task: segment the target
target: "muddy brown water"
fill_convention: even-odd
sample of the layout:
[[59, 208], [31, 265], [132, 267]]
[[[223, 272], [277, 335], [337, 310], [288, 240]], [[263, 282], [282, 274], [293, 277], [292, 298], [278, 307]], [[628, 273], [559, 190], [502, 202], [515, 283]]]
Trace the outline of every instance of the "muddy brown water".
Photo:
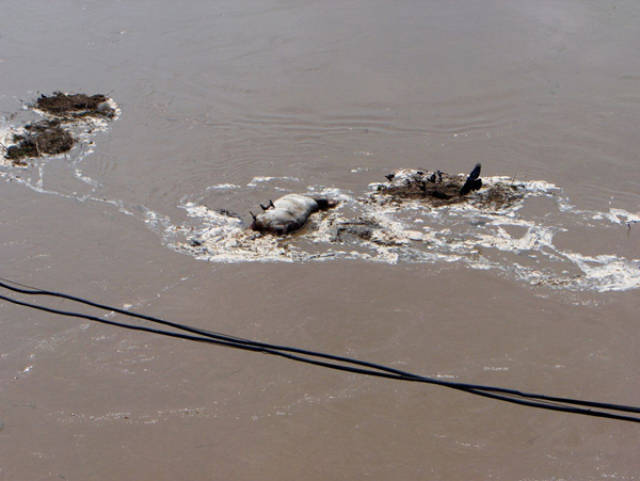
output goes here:
[[[253, 1], [189, 2], [33, 2], [3, 2], [0, 20], [0, 105], [5, 127], [29, 115], [21, 106], [55, 90], [109, 95], [121, 109], [120, 117], [88, 134], [67, 154], [36, 162], [25, 168], [0, 166], [2, 276], [235, 335], [348, 355], [446, 379], [493, 384], [558, 395], [639, 405], [640, 401], [639, 299], [636, 272], [640, 255], [640, 224], [629, 224], [640, 212], [640, 165], [637, 127], [640, 119], [640, 6], [636, 1], [334, 2]], [[639, 480], [640, 431], [636, 425], [516, 407], [441, 388], [358, 377], [268, 357], [123, 331], [0, 303], [0, 480], [344, 479]], [[401, 167], [467, 172], [478, 161], [485, 175], [544, 181], [561, 189], [563, 212], [552, 196], [532, 197], [515, 215], [553, 232], [553, 246], [531, 247], [529, 262], [542, 272], [556, 272], [540, 284], [512, 269], [523, 253], [483, 246], [454, 259], [413, 262], [411, 254], [394, 261], [339, 258], [322, 261], [207, 261], [173, 248], [167, 232], [188, 222], [184, 200], [237, 211], [245, 217], [260, 203], [290, 191], [329, 188], [356, 195]], [[467, 240], [472, 219], [442, 221], [452, 241]], [[592, 267], [582, 284], [552, 283]], [[504, 225], [504, 230], [519, 239], [529, 224]], [[478, 256], [491, 259], [493, 268], [479, 269]]]

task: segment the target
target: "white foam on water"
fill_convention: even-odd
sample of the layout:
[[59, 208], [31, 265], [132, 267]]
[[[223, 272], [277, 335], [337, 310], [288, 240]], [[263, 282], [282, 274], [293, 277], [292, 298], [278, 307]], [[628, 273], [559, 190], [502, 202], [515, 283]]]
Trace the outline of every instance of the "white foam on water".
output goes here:
[[197, 258], [220, 262], [257, 261], [290, 261], [297, 260], [294, 248], [288, 249], [276, 236], [263, 236], [248, 230], [240, 219], [195, 203], [187, 202], [180, 206], [184, 209], [189, 217], [196, 220], [197, 227], [183, 230], [187, 233], [188, 241], [173, 242], [172, 247], [195, 256]]
[[[474, 204], [473, 197], [469, 202], [433, 208], [415, 200], [385, 206], [371, 201], [370, 193], [361, 197], [335, 189], [307, 187], [309, 195], [321, 194], [340, 200], [338, 208], [313, 214], [301, 232], [282, 237], [255, 233], [241, 220], [194, 203], [181, 205], [196, 226], [192, 232], [197, 239], [196, 246], [179, 239], [172, 247], [201, 259], [217, 262], [274, 261], [309, 261], [341, 259], [391, 263], [448, 263], [461, 262], [473, 269], [492, 270], [532, 285], [558, 289], [605, 292], [640, 288], [640, 260], [624, 258], [611, 253], [592, 256], [561, 249], [554, 244], [555, 235], [576, 226], [588, 226], [593, 219], [616, 225], [640, 221], [640, 216], [613, 207], [606, 213], [580, 211], [573, 208], [558, 186], [545, 181], [513, 181], [506, 177], [482, 178], [487, 187], [506, 181], [518, 187], [523, 196], [497, 209]], [[545, 197], [555, 201], [556, 210], [551, 218], [544, 214], [526, 217], [521, 212], [528, 200], [537, 197]], [[351, 235], [341, 236], [336, 233], [342, 226], [355, 224], [372, 226], [371, 232], [366, 236]], [[374, 193], [378, 184], [371, 184]]]
[[238, 184], [226, 183], [221, 183], [223, 184], [218, 184], [209, 186], [205, 189], [208, 191], [215, 190], [229, 190], [238, 189], [242, 186], [236, 185]]
[[271, 182], [276, 181], [300, 182], [300, 179], [296, 177], [284, 176], [279, 177], [261, 176], [257, 176], [252, 178], [252, 179], [247, 185], [247, 187], [255, 187], [259, 184]]
[[[579, 228], [617, 229], [640, 222], [640, 214], [613, 207], [604, 212], [577, 209], [557, 185], [541, 180], [524, 181], [501, 177], [483, 177], [484, 188], [468, 195], [467, 202], [434, 208], [416, 199], [384, 204], [375, 194], [380, 183], [369, 184], [370, 191], [361, 194], [320, 186], [307, 186], [306, 194], [326, 196], [339, 201], [337, 208], [312, 214], [304, 228], [288, 236], [278, 236], [253, 232], [249, 229], [248, 222], [225, 210], [225, 196], [242, 194], [263, 185], [274, 191], [291, 192], [287, 187], [302, 182], [296, 177], [255, 176], [244, 186], [228, 183], [213, 184], [198, 194], [186, 194], [177, 206], [186, 213], [186, 220], [178, 221], [144, 206], [129, 205], [118, 199], [106, 199], [95, 194], [102, 184], [82, 172], [81, 162], [96, 149], [93, 141], [95, 132], [108, 129], [110, 121], [102, 118], [85, 118], [71, 128], [77, 143], [69, 154], [31, 159], [27, 167], [17, 167], [5, 162], [0, 168], [0, 178], [22, 184], [39, 193], [111, 205], [122, 213], [139, 219], [158, 235], [164, 245], [179, 252], [210, 262], [324, 262], [338, 259], [365, 262], [438, 264], [443, 263], [462, 263], [472, 269], [495, 271], [507, 277], [535, 286], [576, 291], [610, 292], [640, 288], [640, 260], [625, 258], [614, 252], [585, 253], [558, 247], [555, 242], [556, 234]], [[55, 157], [66, 159], [70, 174], [92, 190], [88, 193], [60, 191], [46, 183], [47, 163]], [[522, 195], [503, 205], [485, 205], [481, 193], [499, 183], [514, 185]], [[545, 198], [552, 201], [550, 210], [536, 215], [523, 208], [534, 198]], [[18, 129], [5, 122], [0, 123], [0, 142], [8, 147]], [[213, 203], [220, 196], [220, 205], [204, 206], [201, 198]], [[113, 102], [116, 118], [121, 115], [119, 107]]]
[[[123, 201], [116, 199], [108, 199], [92, 195], [101, 185], [98, 181], [85, 174], [79, 166], [95, 149], [94, 137], [96, 132], [107, 132], [112, 121], [118, 119], [122, 113], [119, 107], [113, 99], [109, 98], [105, 101], [114, 111], [114, 115], [111, 119], [90, 116], [78, 118], [73, 122], [63, 122], [64, 126], [72, 132], [75, 143], [70, 152], [27, 159], [26, 165], [15, 165], [0, 155], [0, 177], [8, 181], [20, 184], [38, 193], [76, 200], [80, 202], [93, 201], [113, 206], [120, 212], [126, 215], [134, 215], [131, 208], [126, 207]], [[48, 163], [57, 159], [62, 160], [68, 164], [70, 174], [83, 183], [91, 187], [91, 193], [79, 193], [75, 191], [64, 191], [58, 190], [54, 187], [45, 187]], [[13, 125], [4, 118], [0, 122], [0, 142], [6, 147], [14, 144], [13, 135], [24, 133], [24, 127]], [[20, 125], [39, 120], [38, 116], [48, 118], [54, 117], [42, 111], [32, 108], [25, 104], [22, 108]]]
[[83, 182], [89, 185], [95, 189], [101, 187], [101, 184], [97, 181], [90, 177], [84, 174], [79, 168], [75, 168], [74, 171], [74, 176]]
[[613, 291], [621, 291], [640, 287], [640, 259], [628, 260], [619, 256], [611, 255], [585, 256], [578, 253], [564, 252], [564, 255], [573, 262], [580, 268], [584, 275], [574, 279], [572, 285], [577, 290], [594, 289], [600, 292]]
[[631, 213], [623, 209], [614, 208], [610, 208], [607, 213], [597, 212], [593, 212], [592, 217], [593, 220], [600, 220], [604, 219], [614, 224], [629, 224], [640, 223], [640, 213]]
[[14, 136], [24, 134], [25, 129], [21, 127], [15, 127], [7, 123], [3, 120], [0, 126], [0, 166], [5, 167], [15, 167], [20, 168], [25, 166], [16, 165], [14, 166], [12, 161], [5, 158], [6, 149], [16, 144], [14, 141]]
[[3, 120], [1, 125], [0, 123], [0, 142], [4, 147], [8, 147], [8, 146], [13, 144], [13, 135], [15, 134], [16, 130], [7, 123], [6, 124]]

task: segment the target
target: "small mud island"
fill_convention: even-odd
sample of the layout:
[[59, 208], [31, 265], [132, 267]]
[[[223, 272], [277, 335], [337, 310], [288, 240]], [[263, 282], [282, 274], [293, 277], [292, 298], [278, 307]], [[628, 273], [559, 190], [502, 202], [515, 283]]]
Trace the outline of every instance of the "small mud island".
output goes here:
[[378, 203], [398, 203], [412, 199], [417, 199], [432, 207], [438, 207], [465, 202], [481, 207], [501, 208], [509, 205], [523, 196], [520, 187], [512, 183], [500, 182], [493, 182], [484, 186], [480, 176], [481, 164], [477, 164], [468, 175], [461, 174], [453, 175], [439, 170], [433, 171], [410, 169], [401, 169], [385, 176], [388, 181], [375, 185], [375, 190], [370, 196]]
[[12, 130], [11, 144], [5, 147], [4, 157], [11, 161], [13, 165], [24, 166], [28, 165], [27, 159], [36, 158], [47, 155], [57, 155], [71, 150], [75, 142], [71, 130], [83, 120], [100, 119], [114, 119], [117, 113], [115, 103], [107, 96], [100, 94], [89, 96], [85, 94], [67, 94], [60, 92], [54, 92], [52, 96], [41, 95], [34, 104], [28, 105], [30, 109], [45, 116], [44, 120], [28, 123]]

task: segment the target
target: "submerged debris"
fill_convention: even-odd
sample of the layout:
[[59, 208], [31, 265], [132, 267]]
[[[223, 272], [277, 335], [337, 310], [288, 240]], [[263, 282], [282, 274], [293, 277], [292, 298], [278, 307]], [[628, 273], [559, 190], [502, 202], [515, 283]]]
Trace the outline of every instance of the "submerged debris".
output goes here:
[[[516, 185], [499, 182], [488, 185], [482, 190], [483, 184], [479, 176], [481, 165], [477, 164], [468, 176], [462, 174], [452, 175], [438, 170], [433, 172], [411, 169], [401, 169], [391, 174], [386, 175], [387, 181], [376, 186], [375, 199], [382, 203], [393, 202], [398, 202], [408, 199], [421, 199], [433, 207], [438, 207], [467, 201], [475, 205], [498, 208], [505, 206], [522, 197], [521, 189]], [[470, 195], [474, 191], [479, 191], [475, 194]]]
[[365, 240], [371, 240], [374, 229], [380, 229], [380, 225], [370, 220], [357, 220], [349, 222], [339, 222], [337, 229], [336, 227], [335, 240], [342, 243], [347, 238], [355, 238]]
[[227, 209], [221, 208], [223, 209], [217, 209], [216, 212], [221, 215], [228, 217], [238, 219], [236, 220], [243, 221], [242, 216], [234, 212]]
[[98, 116], [110, 118], [114, 117], [116, 112], [107, 96], [100, 94], [89, 96], [85, 94], [66, 94], [59, 91], [50, 96], [41, 95], [37, 100], [34, 107], [48, 114], [66, 119], [90, 116]]
[[471, 201], [476, 207], [499, 209], [511, 206], [515, 202], [523, 198], [525, 193], [521, 185], [505, 182], [496, 182], [478, 193], [476, 197]]
[[346, 240], [358, 239], [368, 241], [372, 239], [375, 230], [378, 230], [382, 228], [378, 223], [368, 219], [357, 219], [353, 221], [340, 222], [337, 226], [333, 240], [339, 242], [343, 242]]
[[11, 145], [6, 148], [5, 157], [13, 162], [14, 165], [27, 165], [23, 158], [32, 157], [38, 157], [42, 155], [54, 155], [69, 151], [73, 147], [74, 140], [70, 133], [61, 127], [60, 122], [55, 120], [45, 120], [28, 124], [23, 127], [24, 133], [16, 134], [13, 135], [13, 141], [16, 145]]

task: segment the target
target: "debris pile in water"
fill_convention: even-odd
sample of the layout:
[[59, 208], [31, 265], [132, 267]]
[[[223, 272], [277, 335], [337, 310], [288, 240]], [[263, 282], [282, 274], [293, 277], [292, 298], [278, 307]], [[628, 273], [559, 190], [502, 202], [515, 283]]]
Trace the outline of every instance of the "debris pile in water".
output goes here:
[[[409, 199], [415, 199], [431, 207], [438, 207], [465, 202], [477, 207], [494, 210], [508, 207], [526, 194], [519, 184], [491, 180], [484, 184], [480, 177], [481, 165], [477, 163], [468, 175], [452, 175], [439, 170], [432, 172], [413, 169], [400, 169], [386, 176], [387, 182], [376, 184], [374, 192], [368, 194], [364, 202], [382, 205], [390, 203], [399, 204]], [[298, 194], [288, 194], [274, 201], [269, 201], [266, 206], [261, 204], [262, 212], [257, 215], [252, 213], [253, 221], [249, 228], [257, 232], [284, 235], [300, 229], [306, 222], [309, 216], [316, 211], [329, 209], [338, 205], [336, 200], [321, 197]], [[381, 225], [374, 219], [358, 218], [337, 223], [330, 222], [334, 232], [331, 238], [333, 242], [341, 242], [358, 239], [382, 245], [394, 245], [399, 244], [387, 227]]]
[[477, 164], [468, 176], [461, 174], [453, 175], [437, 170], [433, 172], [413, 169], [400, 169], [386, 176], [387, 182], [376, 184], [376, 189], [372, 196], [377, 202], [384, 203], [394, 202], [398, 203], [408, 199], [418, 199], [433, 207], [437, 207], [464, 202], [468, 202], [481, 207], [501, 208], [522, 197], [523, 193], [517, 185], [500, 182], [487, 185], [485, 189], [481, 189], [483, 185], [480, 175], [481, 165]]
[[26, 165], [25, 158], [30, 157], [38, 157], [42, 155], [54, 155], [68, 151], [73, 147], [74, 140], [70, 133], [61, 127], [60, 122], [53, 120], [44, 120], [39, 122], [27, 124], [23, 127], [23, 133], [13, 135], [13, 141], [16, 145], [10, 145], [6, 150], [5, 157], [13, 162], [14, 165]]
[[45, 116], [45, 120], [29, 123], [13, 129], [12, 145], [5, 146], [4, 157], [14, 165], [26, 167], [28, 158], [36, 158], [46, 155], [55, 155], [69, 151], [76, 142], [70, 130], [76, 127], [81, 119], [113, 119], [116, 115], [116, 107], [113, 101], [107, 96], [100, 94], [90, 96], [85, 94], [67, 94], [57, 91], [50, 96], [42, 95], [30, 107], [35, 111]]
[[70, 119], [89, 116], [100, 116], [110, 118], [114, 118], [116, 111], [109, 101], [110, 99], [104, 95], [100, 94], [89, 96], [85, 94], [67, 94], [57, 91], [51, 96], [42, 95], [38, 98], [34, 107], [50, 115]]

